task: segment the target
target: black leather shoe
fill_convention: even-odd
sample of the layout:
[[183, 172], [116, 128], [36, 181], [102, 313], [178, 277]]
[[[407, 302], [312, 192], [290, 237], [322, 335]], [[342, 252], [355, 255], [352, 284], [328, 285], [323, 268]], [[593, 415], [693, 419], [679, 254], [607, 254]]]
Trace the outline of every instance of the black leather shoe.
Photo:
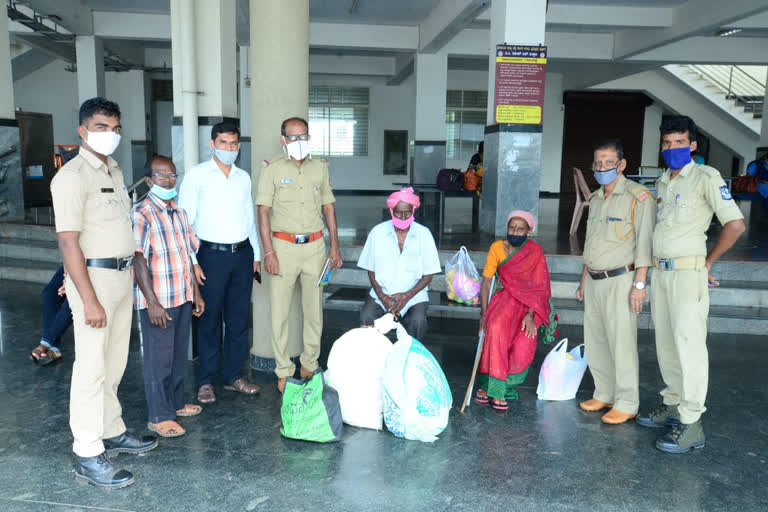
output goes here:
[[99, 487], [111, 489], [116, 489], [126, 487], [134, 483], [135, 479], [132, 473], [126, 470], [116, 468], [107, 457], [104, 451], [100, 455], [92, 457], [80, 457], [75, 454], [75, 478], [77, 482], [84, 484], [90, 484]]
[[157, 438], [153, 436], [144, 436], [138, 437], [125, 431], [122, 435], [102, 440], [108, 457], [113, 457], [121, 453], [140, 454], [153, 449], [158, 446]]

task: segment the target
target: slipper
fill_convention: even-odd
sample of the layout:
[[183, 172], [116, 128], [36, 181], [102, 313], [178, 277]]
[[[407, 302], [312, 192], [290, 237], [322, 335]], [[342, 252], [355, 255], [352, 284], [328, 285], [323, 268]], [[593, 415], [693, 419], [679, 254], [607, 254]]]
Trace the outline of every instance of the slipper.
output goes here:
[[154, 432], [163, 437], [169, 438], [181, 436], [185, 434], [185, 430], [177, 423], [171, 420], [167, 420], [159, 423], [154, 423], [148, 422], [147, 425], [148, 430]]
[[482, 391], [483, 390], [478, 390], [474, 396], [472, 400], [479, 404], [488, 404], [490, 400], [486, 392]]
[[35, 364], [39, 364], [40, 359], [46, 356], [48, 349], [47, 347], [41, 344], [34, 348], [30, 354], [30, 358]]
[[42, 355], [37, 362], [39, 365], [44, 366], [61, 360], [62, 356], [61, 352], [52, 349], [48, 349], [45, 354]]
[[182, 417], [188, 417], [195, 416], [201, 413], [203, 409], [201, 406], [193, 404], [185, 404], [184, 408], [176, 411], [177, 416]]
[[507, 402], [496, 399], [494, 399], [491, 403], [491, 407], [496, 410], [503, 411], [509, 410], [509, 406]]

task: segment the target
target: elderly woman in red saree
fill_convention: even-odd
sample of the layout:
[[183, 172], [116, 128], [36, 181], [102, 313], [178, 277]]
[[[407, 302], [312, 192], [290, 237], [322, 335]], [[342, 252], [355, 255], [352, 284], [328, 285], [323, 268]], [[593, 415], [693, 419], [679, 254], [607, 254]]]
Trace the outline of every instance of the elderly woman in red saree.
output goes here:
[[[555, 314], [550, 305], [551, 290], [548, 271], [543, 249], [536, 243], [528, 238], [535, 226], [535, 220], [529, 212], [516, 210], [509, 213], [507, 225], [507, 238], [493, 243], [490, 248], [483, 274], [483, 282], [481, 292], [481, 316], [480, 327], [484, 332], [484, 343], [477, 377], [478, 389], [473, 399], [479, 403], [490, 403], [493, 408], [499, 410], [508, 410], [507, 400], [519, 398], [516, 387], [524, 381], [536, 351], [538, 332], [541, 331], [545, 343], [553, 341], [557, 322]], [[496, 275], [496, 291], [489, 302], [492, 278]]]

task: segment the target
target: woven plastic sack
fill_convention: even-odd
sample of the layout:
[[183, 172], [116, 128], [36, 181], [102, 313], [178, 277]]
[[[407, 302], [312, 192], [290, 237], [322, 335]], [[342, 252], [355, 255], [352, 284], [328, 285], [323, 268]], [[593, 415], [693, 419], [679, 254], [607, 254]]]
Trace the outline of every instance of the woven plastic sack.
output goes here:
[[445, 268], [446, 291], [448, 299], [460, 303], [467, 305], [478, 305], [480, 300], [481, 280], [480, 276], [474, 264], [471, 259], [465, 246], [462, 246], [447, 262]]
[[[380, 430], [383, 425], [383, 407], [382, 378], [387, 357], [394, 345], [375, 327], [363, 327], [350, 330], [334, 342], [328, 357], [327, 369], [324, 375], [328, 384], [338, 392], [343, 422], [355, 426]], [[380, 325], [380, 321], [376, 320], [376, 326]]]
[[397, 324], [397, 341], [388, 356], [383, 377], [384, 420], [388, 429], [395, 435], [406, 439], [433, 442], [447, 426], [452, 402], [452, 396], [448, 383], [440, 366], [430, 352], [417, 340], [408, 335], [401, 325]]
[[558, 343], [549, 353], [544, 360], [540, 371], [537, 392], [538, 400], [571, 400], [575, 397], [587, 367], [587, 360], [583, 344], [576, 347], [569, 352], [567, 348], [569, 339], [565, 338]]
[[282, 426], [280, 432], [284, 437], [301, 440], [317, 442], [332, 442], [341, 440], [343, 425], [339, 402], [338, 393], [324, 382], [322, 371], [317, 369], [311, 378], [299, 380], [292, 378], [287, 379], [282, 398], [281, 412]]

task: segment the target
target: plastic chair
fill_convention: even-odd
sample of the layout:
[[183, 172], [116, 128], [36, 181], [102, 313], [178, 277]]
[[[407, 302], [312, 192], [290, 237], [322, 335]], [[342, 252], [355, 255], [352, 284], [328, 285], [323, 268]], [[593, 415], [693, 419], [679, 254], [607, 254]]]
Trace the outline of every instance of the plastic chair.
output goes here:
[[571, 235], [575, 234], [578, 229], [584, 211], [589, 205], [589, 198], [592, 192], [588, 186], [581, 170], [577, 168], [573, 167], [574, 180], [575, 184], [576, 201], [569, 233]]

